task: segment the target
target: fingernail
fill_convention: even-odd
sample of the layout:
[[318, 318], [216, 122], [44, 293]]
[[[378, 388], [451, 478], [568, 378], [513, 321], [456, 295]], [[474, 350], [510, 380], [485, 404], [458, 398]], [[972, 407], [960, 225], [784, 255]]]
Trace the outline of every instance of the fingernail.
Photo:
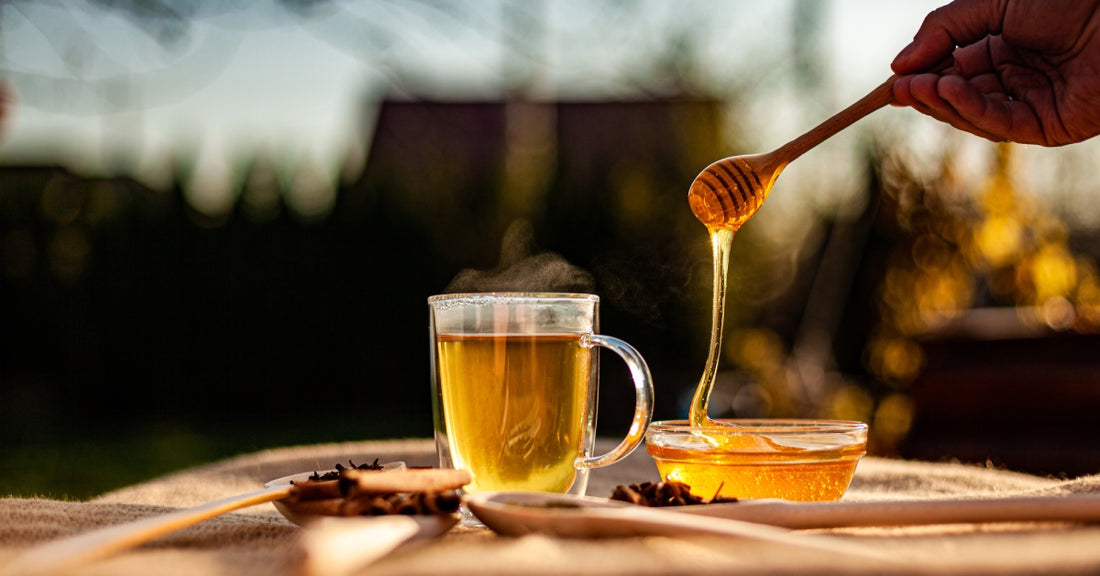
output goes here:
[[896, 68], [899, 62], [906, 60], [909, 56], [915, 49], [915, 43], [910, 43], [900, 51], [891, 63], [891, 67], [897, 71]]

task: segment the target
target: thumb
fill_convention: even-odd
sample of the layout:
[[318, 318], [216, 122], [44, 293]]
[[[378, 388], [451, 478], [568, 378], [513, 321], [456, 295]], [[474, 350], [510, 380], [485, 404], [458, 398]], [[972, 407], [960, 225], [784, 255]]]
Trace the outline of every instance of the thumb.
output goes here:
[[956, 47], [969, 45], [990, 35], [1000, 33], [1008, 0], [956, 0], [929, 13], [915, 35], [914, 40], [897, 55], [890, 66], [896, 74], [906, 74], [924, 71], [951, 55]]

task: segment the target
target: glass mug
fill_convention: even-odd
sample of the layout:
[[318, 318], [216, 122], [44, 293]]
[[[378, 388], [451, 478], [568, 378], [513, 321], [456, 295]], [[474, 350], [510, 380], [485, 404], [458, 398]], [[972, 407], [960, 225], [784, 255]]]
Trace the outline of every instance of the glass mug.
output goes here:
[[[646, 362], [634, 348], [620, 339], [598, 334], [598, 295], [565, 293], [470, 293], [430, 296], [431, 364], [434, 430], [440, 467], [468, 469], [474, 478], [465, 491], [526, 490], [584, 495], [590, 469], [610, 465], [631, 453], [642, 441], [652, 417], [652, 379]], [[628, 364], [636, 391], [635, 416], [625, 439], [609, 453], [593, 456], [596, 425], [599, 346], [612, 350]]]

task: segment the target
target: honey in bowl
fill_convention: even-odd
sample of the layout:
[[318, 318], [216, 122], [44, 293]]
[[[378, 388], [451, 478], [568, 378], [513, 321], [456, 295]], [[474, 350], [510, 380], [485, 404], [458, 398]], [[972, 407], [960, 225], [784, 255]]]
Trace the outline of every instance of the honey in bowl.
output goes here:
[[861, 422], [832, 420], [737, 420], [710, 420], [705, 427], [692, 426], [686, 421], [655, 422], [647, 431], [647, 451], [655, 460], [661, 477], [666, 481], [678, 481], [690, 485], [692, 494], [703, 498], [725, 497], [742, 498], [777, 498], [796, 501], [831, 501], [840, 499], [850, 483], [859, 460], [867, 451], [867, 425]]

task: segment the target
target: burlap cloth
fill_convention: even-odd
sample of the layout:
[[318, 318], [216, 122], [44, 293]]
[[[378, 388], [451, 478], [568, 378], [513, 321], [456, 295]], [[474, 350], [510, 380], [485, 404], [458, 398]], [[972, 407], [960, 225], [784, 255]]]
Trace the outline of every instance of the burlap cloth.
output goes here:
[[[371, 574], [607, 574], [820, 573], [1043, 574], [1100, 573], [1100, 525], [1034, 523], [850, 529], [829, 531], [849, 540], [870, 545], [901, 560], [898, 564], [883, 565], [770, 544], [719, 537], [645, 537], [575, 540], [536, 535], [517, 538], [497, 536], [488, 530], [458, 526], [441, 538], [408, 542], [362, 571]], [[25, 548], [47, 540], [254, 490], [268, 480], [300, 471], [330, 468], [337, 461], [403, 460], [412, 465], [434, 465], [434, 446], [430, 440], [403, 440], [295, 447], [258, 452], [187, 470], [102, 495], [88, 502], [14, 498], [0, 499], [0, 568]], [[232, 576], [297, 574], [301, 568], [301, 538], [304, 530], [284, 520], [269, 503], [198, 524], [121, 554], [84, 565], [73, 573], [122, 575], [224, 574]], [[846, 499], [982, 498], [991, 496], [1100, 492], [1100, 475], [1064, 481], [966, 465], [899, 461], [867, 457], [860, 464]], [[594, 473], [587, 493], [606, 497], [616, 485], [657, 479], [656, 468], [642, 449], [624, 461]]]

